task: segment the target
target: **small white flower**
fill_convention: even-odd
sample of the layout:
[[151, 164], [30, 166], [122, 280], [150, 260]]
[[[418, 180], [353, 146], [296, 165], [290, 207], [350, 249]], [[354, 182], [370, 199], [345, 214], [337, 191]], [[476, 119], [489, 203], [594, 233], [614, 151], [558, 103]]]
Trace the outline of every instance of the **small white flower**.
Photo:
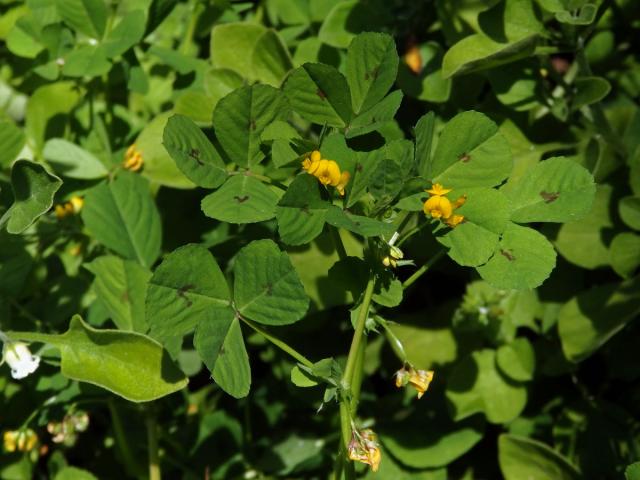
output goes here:
[[489, 308], [485, 306], [479, 306], [478, 309], [479, 313], [484, 316], [485, 314], [486, 316], [489, 312]]
[[90, 38], [88, 41], [89, 45], [94, 46], [96, 46], [98, 44], [98, 40], [93, 38]]
[[20, 342], [8, 341], [4, 343], [3, 352], [3, 363], [5, 360], [11, 369], [11, 374], [14, 379], [20, 379], [24, 378], [35, 371], [38, 367], [40, 362], [40, 357], [34, 354], [33, 356], [26, 343]]

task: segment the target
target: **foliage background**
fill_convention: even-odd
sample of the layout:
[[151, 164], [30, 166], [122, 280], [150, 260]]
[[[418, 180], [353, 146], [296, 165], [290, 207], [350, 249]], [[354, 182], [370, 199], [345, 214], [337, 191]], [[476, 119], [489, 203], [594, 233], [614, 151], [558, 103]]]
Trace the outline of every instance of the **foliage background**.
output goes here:
[[[133, 403], [69, 376], [108, 386], [109, 376], [96, 381], [95, 371], [64, 375], [64, 339], [30, 335], [45, 362], [34, 376], [18, 383], [0, 370], [0, 423], [3, 431], [30, 425], [41, 439], [37, 452], [1, 454], [0, 478], [111, 478], [124, 473], [134, 479], [146, 477], [149, 421], [158, 424], [160, 463], [166, 478], [325, 478], [331, 473], [341, 430], [335, 401], [322, 405], [323, 391], [290, 378], [296, 362], [244, 325], [252, 392], [240, 400], [226, 394], [212, 380], [190, 340], [195, 324], [181, 331], [155, 331], [152, 322], [176, 313], [150, 302], [145, 291], [161, 260], [190, 242], [209, 249], [224, 274], [238, 273], [238, 251], [256, 239], [278, 239], [310, 298], [310, 312], [296, 325], [271, 329], [311, 360], [333, 357], [343, 365], [352, 335], [348, 309], [358, 300], [357, 264], [340, 263], [327, 225], [312, 242], [285, 241], [281, 226], [269, 212], [225, 212], [229, 197], [211, 199], [212, 205], [200, 202], [225, 180], [230, 159], [259, 176], [286, 184], [299, 169], [298, 156], [320, 146], [338, 160], [387, 147], [399, 158], [403, 139], [421, 138], [428, 126], [439, 136], [460, 111], [480, 111], [498, 125], [514, 164], [502, 191], [514, 199], [537, 164], [561, 155], [590, 172], [598, 187], [577, 189], [558, 218], [521, 214], [558, 252], [534, 259], [518, 279], [520, 285], [496, 285], [510, 269], [487, 274], [480, 262], [444, 258], [408, 288], [378, 292], [376, 313], [402, 342], [408, 358], [419, 368], [435, 369], [435, 379], [424, 399], [395, 389], [393, 373], [403, 365], [383, 328], [369, 334], [358, 417], [379, 433], [384, 456], [377, 478], [624, 478], [625, 467], [639, 459], [640, 8], [635, 1], [502, 0], [503, 1], [439, 0], [425, 2], [267, 0], [262, 2], [225, 1], [0, 0], [0, 194], [8, 230], [0, 235], [0, 329], [56, 334], [68, 330], [69, 318], [78, 313], [93, 327], [146, 333], [161, 341], [189, 378], [188, 386], [153, 403]], [[348, 78], [348, 49], [358, 32], [390, 34], [400, 58], [392, 94], [381, 93], [380, 111], [351, 118], [350, 99], [332, 112], [309, 112], [300, 67], [308, 61], [335, 67]], [[417, 210], [415, 196], [424, 185], [406, 178], [401, 186], [368, 185], [368, 197], [353, 208], [371, 216], [375, 205], [385, 205], [391, 217], [372, 225], [375, 237], [403, 211]], [[244, 89], [281, 99], [284, 91], [295, 113], [269, 115], [259, 137], [250, 137], [256, 127], [233, 119], [244, 104], [229, 92], [256, 83], [273, 86]], [[180, 165], [181, 128], [196, 136], [203, 148], [225, 153], [206, 179], [195, 179]], [[61, 445], [53, 442], [45, 426], [67, 414], [86, 410], [90, 418], [89, 430]], [[441, 249], [430, 227], [415, 233], [401, 248], [420, 267]], [[144, 373], [144, 362], [131, 364], [132, 401], [162, 396]], [[82, 214], [57, 219], [50, 207], [78, 195], [86, 197]], [[144, 167], [139, 173], [122, 172], [121, 163], [130, 144], [143, 154]], [[143, 358], [165, 355], [129, 336], [116, 337]], [[341, 232], [349, 255], [362, 255], [362, 231]], [[483, 120], [468, 120], [456, 129], [463, 136], [479, 131]], [[212, 261], [204, 251], [187, 251], [194, 268]], [[330, 97], [341, 88], [335, 72], [324, 77]], [[481, 251], [481, 237], [467, 239], [466, 255]], [[193, 121], [164, 130], [172, 114]], [[405, 282], [414, 267], [401, 267], [394, 273]], [[409, 228], [427, 222], [413, 214]], [[111, 287], [128, 298], [108, 297]], [[64, 182], [37, 169], [42, 164]], [[273, 189], [259, 190], [270, 203]], [[500, 210], [487, 200], [481, 209]]]

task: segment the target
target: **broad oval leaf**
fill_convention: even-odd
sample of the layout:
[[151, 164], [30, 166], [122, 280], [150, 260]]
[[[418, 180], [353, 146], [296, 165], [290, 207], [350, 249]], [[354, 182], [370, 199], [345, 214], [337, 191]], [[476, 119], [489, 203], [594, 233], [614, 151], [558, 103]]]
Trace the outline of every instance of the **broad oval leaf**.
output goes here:
[[512, 168], [512, 159], [510, 147], [506, 139], [500, 132], [496, 124], [483, 114], [475, 111], [468, 111], [457, 115], [447, 123], [439, 138], [437, 146], [425, 172], [426, 177], [449, 188], [476, 187], [492, 187], [501, 183], [509, 174]]
[[385, 223], [372, 218], [352, 214], [335, 205], [331, 205], [327, 213], [326, 222], [338, 228], [343, 228], [359, 235], [366, 237], [370, 237], [384, 235], [391, 235], [395, 230], [394, 224]]
[[595, 287], [576, 296], [563, 306], [559, 313], [558, 330], [564, 354], [570, 361], [579, 362], [590, 356], [628, 323], [640, 313], [640, 276], [618, 284], [609, 284]]
[[580, 219], [588, 213], [592, 205], [596, 189], [593, 177], [586, 169], [573, 161], [562, 157], [553, 157], [539, 163], [529, 170], [507, 192], [513, 211], [511, 218], [514, 222], [522, 223], [531, 222], [566, 222]]
[[225, 278], [216, 261], [207, 249], [195, 244], [188, 244], [175, 250], [167, 256], [154, 272], [149, 282], [146, 298], [146, 318], [151, 330], [151, 335], [164, 343], [171, 341], [176, 337], [180, 338], [194, 329], [198, 323], [217, 318], [219, 314], [217, 310], [229, 308], [231, 301], [229, 289]]
[[266, 127], [277, 120], [285, 120], [290, 112], [285, 98], [280, 91], [270, 86], [257, 84], [252, 86], [246, 86], [235, 90], [220, 100], [217, 104], [213, 114], [213, 123], [218, 140], [227, 154], [233, 162], [240, 166], [249, 167], [256, 165], [264, 159], [264, 155], [260, 148], [261, 136]]
[[145, 317], [145, 299], [148, 282], [152, 273], [134, 261], [124, 259], [114, 256], [101, 256], [84, 266], [95, 275], [93, 289], [98, 297], [106, 307], [113, 321], [120, 330], [130, 330], [145, 334], [148, 328]]
[[501, 434], [498, 440], [498, 453], [500, 468], [505, 480], [579, 480], [584, 478], [568, 460], [546, 445], [540, 442], [524, 437], [506, 434]]
[[494, 350], [486, 349], [477, 351], [459, 361], [455, 366], [448, 380], [446, 393], [452, 412], [454, 420], [460, 420], [480, 412], [485, 414], [490, 423], [505, 423], [517, 417], [525, 407], [527, 399], [527, 393], [525, 387], [521, 384], [515, 383], [503, 376], [497, 368], [495, 360], [496, 355]]
[[224, 162], [219, 154], [203, 132], [193, 121], [183, 115], [173, 115], [168, 120], [163, 132], [163, 145], [182, 173], [197, 185], [206, 188], [216, 188], [222, 184], [228, 176]]
[[143, 334], [113, 330], [100, 330], [92, 328], [83, 321], [79, 315], [75, 315], [71, 320], [69, 328], [64, 334], [55, 335], [24, 332], [12, 334], [12, 338], [28, 341], [43, 342], [56, 346], [61, 351], [61, 370], [64, 375], [72, 379], [97, 385], [133, 402], [146, 402], [168, 395], [185, 387], [188, 381], [184, 374], [172, 361], [160, 344]]
[[325, 224], [327, 211], [330, 205], [328, 201], [322, 200], [321, 195], [321, 186], [317, 179], [311, 175], [303, 174], [296, 177], [280, 200], [276, 209], [276, 216], [278, 223], [278, 230], [281, 240], [288, 245], [300, 245], [308, 243], [321, 234]]
[[296, 322], [304, 316], [308, 307], [309, 299], [299, 278], [286, 252], [281, 252], [277, 245], [271, 240], [258, 240], [252, 242], [241, 250], [237, 256], [235, 262], [234, 301], [239, 313], [257, 322], [269, 325], [284, 325]]
[[630, 232], [622, 232], [615, 236], [610, 246], [611, 264], [612, 268], [623, 278], [630, 278], [640, 265], [640, 235]]
[[631, 228], [635, 230], [640, 230], [640, 196], [630, 196], [621, 199], [618, 204], [618, 211], [623, 222]]
[[478, 266], [484, 264], [493, 254], [500, 239], [500, 235], [505, 229], [508, 221], [509, 211], [508, 201], [502, 193], [494, 189], [482, 188], [474, 189], [455, 189], [449, 195], [452, 200], [459, 195], [466, 195], [467, 199], [463, 206], [456, 210], [456, 214], [460, 214], [465, 217], [465, 221], [437, 239], [443, 244], [449, 248], [448, 255], [459, 264], [465, 266]]
[[215, 309], [215, 315], [199, 323], [194, 340], [195, 347], [207, 367], [212, 373], [214, 381], [226, 392], [236, 398], [246, 397], [249, 392], [251, 381], [250, 365], [240, 326], [240, 322], [232, 308]]
[[8, 233], [17, 234], [21, 233], [34, 223], [36, 219], [51, 208], [54, 195], [62, 184], [62, 180], [48, 172], [42, 165], [26, 160], [19, 160], [14, 163], [11, 172], [11, 182], [14, 198], [14, 202], [0, 219], [0, 228], [6, 221]]
[[508, 344], [503, 345], [498, 348], [496, 356], [497, 365], [501, 372], [510, 378], [516, 381], [530, 381], [533, 377], [535, 366], [535, 352], [530, 342], [526, 338], [521, 337]]
[[530, 228], [509, 223], [493, 256], [486, 264], [477, 268], [480, 276], [496, 288], [521, 290], [539, 287], [550, 274], [556, 264], [556, 253], [552, 245], [545, 236]]
[[241, 174], [233, 176], [227, 180], [221, 188], [205, 197], [200, 204], [204, 214], [211, 218], [230, 223], [242, 224], [259, 222], [271, 219], [275, 216], [278, 197], [268, 186], [250, 175]]
[[94, 155], [81, 147], [61, 138], [54, 138], [47, 141], [44, 146], [43, 154], [46, 159], [58, 173], [66, 177], [80, 179], [94, 179], [101, 178], [107, 175], [108, 171], [101, 161]]
[[23, 130], [17, 126], [14, 122], [8, 119], [0, 119], [0, 166], [3, 167], [8, 166], [18, 156], [25, 144], [26, 140]]
[[367, 32], [359, 35], [351, 42], [347, 54], [347, 61], [346, 74], [351, 93], [352, 106], [354, 113], [358, 114], [366, 111], [382, 100], [393, 84], [396, 78], [399, 60], [394, 39], [390, 35], [382, 33]]
[[159, 256], [162, 236], [159, 212], [149, 192], [148, 182], [136, 174], [124, 170], [112, 181], [102, 183], [88, 191], [82, 211], [82, 218], [87, 228], [99, 242], [126, 258], [137, 260], [142, 266], [150, 267]]
[[[253, 74], [252, 67], [252, 58], [251, 53], [259, 39], [267, 30], [264, 26], [257, 24], [245, 22], [241, 23], [227, 23], [216, 25], [211, 32], [210, 50], [212, 63], [218, 68], [223, 68], [230, 69], [235, 71], [245, 78], [251, 79]], [[244, 52], [240, 55], [238, 52]]]
[[283, 89], [293, 109], [308, 121], [321, 125], [326, 124], [330, 126], [345, 127], [351, 119], [351, 98], [348, 85], [344, 76], [332, 66], [315, 63], [305, 63], [290, 74], [285, 83]]
[[108, 14], [107, 7], [104, 0], [55, 0], [58, 13], [67, 24], [77, 31], [98, 40], [102, 38], [105, 30]]
[[284, 41], [276, 31], [269, 29], [262, 34], [257, 40], [251, 53], [252, 78], [258, 81], [275, 87], [279, 87], [287, 73], [293, 68], [293, 65], [291, 57]]

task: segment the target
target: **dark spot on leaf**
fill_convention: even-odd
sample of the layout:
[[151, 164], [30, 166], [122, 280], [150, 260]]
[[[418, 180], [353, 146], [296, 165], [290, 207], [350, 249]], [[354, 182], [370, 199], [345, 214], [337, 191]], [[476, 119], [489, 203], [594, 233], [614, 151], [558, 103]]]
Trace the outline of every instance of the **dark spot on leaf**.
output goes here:
[[360, 227], [361, 225], [361, 223], [357, 221], [354, 222], [355, 226]]
[[460, 160], [464, 163], [468, 163], [471, 159], [471, 157], [468, 153], [464, 153], [459, 156], [459, 160]]
[[200, 152], [199, 150], [195, 148], [191, 148], [190, 153], [189, 151], [189, 156], [193, 159], [200, 165], [204, 165], [200, 158]]
[[190, 290], [194, 288], [194, 284], [188, 284], [181, 287], [177, 290], [177, 296], [185, 300], [187, 308], [192, 306], [192, 302], [187, 296], [186, 298], [186, 293]]
[[365, 75], [365, 80], [370, 80], [368, 79], [373, 78], [373, 80], [376, 80], [379, 74], [379, 68], [376, 68], [369, 72], [366, 72]]
[[226, 351], [223, 344], [220, 348], [219, 352], [219, 356], [222, 356], [226, 354]]
[[559, 192], [548, 192], [542, 191], [541, 190], [540, 195], [547, 204], [551, 203], [558, 199], [558, 198], [560, 194]]
[[301, 207], [301, 211], [306, 214], [308, 215], [310, 214], [309, 207], [309, 206], [310, 205], [306, 204]]
[[268, 295], [272, 295], [272, 293], [273, 285], [271, 283], [267, 283], [264, 288], [265, 288], [267, 296]]
[[356, 171], [358, 172], [362, 172], [363, 168], [363, 165], [359, 163], [356, 166]]
[[321, 98], [319, 99], [324, 100], [326, 99], [326, 95], [319, 87], [316, 92], [316, 94]]
[[233, 198], [239, 203], [243, 203], [249, 199], [250, 197], [247, 195], [243, 196], [234, 196]]
[[256, 124], [255, 119], [252, 118], [250, 121], [249, 125], [249, 129], [253, 131], [256, 130]]
[[510, 251], [502, 249], [500, 251], [501, 255], [502, 255], [510, 261], [514, 261], [515, 259], [515, 257]]
[[124, 291], [121, 298], [123, 302], [128, 303], [130, 303], [130, 299], [129, 296], [128, 291]]

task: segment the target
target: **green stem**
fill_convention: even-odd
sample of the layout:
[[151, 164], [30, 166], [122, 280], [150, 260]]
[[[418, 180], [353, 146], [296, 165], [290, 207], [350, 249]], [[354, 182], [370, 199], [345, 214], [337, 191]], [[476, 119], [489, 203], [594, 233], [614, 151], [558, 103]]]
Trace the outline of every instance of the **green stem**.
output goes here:
[[334, 244], [340, 260], [346, 259], [348, 255], [347, 253], [338, 228], [330, 225], [330, 230]]
[[402, 286], [405, 289], [409, 287], [425, 273], [439, 260], [444, 256], [445, 252], [446, 251], [442, 250], [437, 253], [428, 261], [421, 267], [412, 274], [408, 279], [404, 281]]
[[356, 412], [358, 406], [362, 383], [364, 370], [364, 363], [367, 340], [366, 336], [364, 334], [358, 349], [353, 377], [351, 381], [351, 401], [350, 408], [352, 412]]
[[130, 446], [121, 419], [114, 402], [112, 398], [108, 402], [108, 407], [111, 417], [113, 430], [116, 443], [116, 447], [119, 451], [124, 462], [126, 471], [132, 476], [136, 477], [140, 477], [140, 469], [138, 464], [133, 455], [133, 450]]
[[159, 451], [157, 431], [157, 426], [155, 412], [149, 412], [146, 419], [148, 451], [148, 460], [149, 480], [161, 480], [161, 473], [159, 455]]
[[345, 472], [345, 478], [350, 479], [355, 478], [355, 472], [353, 464], [347, 461], [346, 456], [352, 435], [352, 420], [355, 415], [359, 397], [362, 375], [360, 371], [356, 376], [356, 369], [359, 365], [362, 370], [363, 361], [358, 358], [361, 354], [364, 358], [363, 348], [367, 344], [363, 337], [367, 317], [375, 286], [375, 275], [371, 272], [364, 294], [356, 322], [355, 331], [353, 335], [341, 383], [343, 391], [340, 400], [340, 414], [342, 441], [340, 452], [341, 460], [344, 464]]
[[393, 332], [389, 327], [386, 321], [382, 325], [385, 331], [385, 335], [391, 347], [394, 352], [403, 362], [407, 362], [407, 356], [402, 343]]
[[239, 319], [270, 342], [292, 357], [300, 363], [309, 368], [313, 367], [314, 363], [303, 355], [291, 347], [284, 341], [276, 337], [260, 326], [250, 320], [240, 316]]

